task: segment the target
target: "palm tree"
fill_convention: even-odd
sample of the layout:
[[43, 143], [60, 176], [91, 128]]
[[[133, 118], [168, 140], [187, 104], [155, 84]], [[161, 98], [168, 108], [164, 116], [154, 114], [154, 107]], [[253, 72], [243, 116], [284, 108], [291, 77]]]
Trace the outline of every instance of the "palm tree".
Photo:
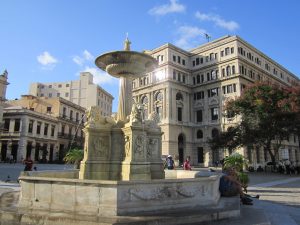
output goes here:
[[83, 150], [78, 148], [74, 148], [74, 149], [69, 150], [66, 155], [63, 159], [66, 163], [74, 164], [74, 168], [79, 169], [80, 165], [80, 162], [83, 158], [84, 154]]

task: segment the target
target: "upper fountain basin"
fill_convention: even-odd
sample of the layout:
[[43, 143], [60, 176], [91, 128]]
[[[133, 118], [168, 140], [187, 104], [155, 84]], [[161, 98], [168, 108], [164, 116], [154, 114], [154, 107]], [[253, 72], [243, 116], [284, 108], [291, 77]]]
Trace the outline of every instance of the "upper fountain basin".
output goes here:
[[150, 72], [154, 70], [157, 66], [157, 62], [154, 58], [149, 55], [143, 53], [132, 51], [114, 51], [103, 54], [96, 58], [95, 63], [97, 66], [111, 75], [118, 78], [122, 77], [134, 79], [140, 77], [144, 76], [145, 74]]

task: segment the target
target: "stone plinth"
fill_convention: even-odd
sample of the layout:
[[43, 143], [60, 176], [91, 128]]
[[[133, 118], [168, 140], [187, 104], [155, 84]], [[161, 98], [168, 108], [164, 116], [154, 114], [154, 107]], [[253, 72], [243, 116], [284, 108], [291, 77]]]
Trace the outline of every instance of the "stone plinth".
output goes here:
[[130, 121], [124, 125], [126, 126], [122, 130], [124, 134], [125, 146], [125, 157], [122, 163], [122, 180], [140, 180], [159, 179], [163, 179], [164, 177], [163, 163], [161, 157], [161, 137], [162, 133], [160, 127], [159, 128], [154, 120], [150, 120], [142, 121], [141, 116], [141, 111], [138, 104], [133, 104], [130, 116]]
[[[19, 204], [19, 209], [68, 213], [80, 215], [105, 216], [155, 215], [170, 212], [179, 212], [184, 209], [188, 208], [217, 206], [220, 196], [218, 189], [219, 183], [219, 176], [204, 177], [198, 178], [174, 179], [135, 181], [101, 181], [60, 178], [42, 177], [40, 173], [40, 177], [20, 176], [21, 194]], [[193, 175], [187, 173], [188, 177]]]
[[[84, 131], [85, 135], [84, 157], [80, 166], [79, 179], [90, 179], [94, 180], [98, 179], [109, 180], [118, 180], [120, 177], [120, 171], [121, 159], [117, 160], [112, 160], [112, 127], [115, 126], [115, 122], [111, 118], [107, 117], [102, 117], [100, 114], [100, 108], [96, 107], [91, 107], [87, 113], [88, 120], [83, 131]], [[119, 149], [119, 155], [123, 149]], [[113, 154], [117, 154], [116, 152]]]

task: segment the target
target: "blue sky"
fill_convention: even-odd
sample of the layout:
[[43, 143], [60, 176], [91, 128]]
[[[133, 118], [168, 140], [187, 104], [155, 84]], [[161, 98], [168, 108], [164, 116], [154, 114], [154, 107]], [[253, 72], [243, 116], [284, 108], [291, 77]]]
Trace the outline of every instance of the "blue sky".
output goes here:
[[9, 84], [6, 97], [10, 99], [18, 98], [23, 94], [27, 94], [31, 82], [61, 82], [78, 79], [79, 71], [91, 71], [95, 76], [94, 80], [115, 97], [113, 111], [117, 110], [118, 88], [118, 80], [113, 78], [96, 68], [94, 61], [95, 57], [105, 52], [115, 50], [122, 50], [127, 31], [132, 44], [131, 48], [135, 51], [155, 48], [168, 42], [187, 49], [206, 43], [203, 33], [208, 33], [212, 40], [225, 35], [238, 35], [292, 72], [299, 77], [300, 73], [299, 39], [300, 35], [300, 0], [283, 1], [279, 0], [251, 0], [246, 1], [238, 0], [130, 0], [80, 0], [76, 1], [60, 0], [0, 0], [0, 74], [7, 68], [9, 75]]

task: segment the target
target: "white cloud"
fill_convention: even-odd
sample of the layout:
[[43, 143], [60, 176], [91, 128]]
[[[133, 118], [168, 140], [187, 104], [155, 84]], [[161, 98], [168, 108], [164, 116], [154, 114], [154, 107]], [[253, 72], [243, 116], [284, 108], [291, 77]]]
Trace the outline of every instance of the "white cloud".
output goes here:
[[45, 51], [40, 55], [38, 56], [37, 57], [38, 62], [44, 66], [53, 66], [59, 61], [51, 55], [50, 54], [49, 52]]
[[200, 13], [198, 10], [195, 15], [196, 17], [202, 21], [211, 21], [215, 23], [215, 25], [221, 27], [230, 31], [233, 31], [239, 28], [239, 24], [237, 22], [233, 21], [227, 21], [222, 18], [218, 15], [214, 14], [210, 14]]
[[94, 77], [93, 82], [100, 85], [105, 84], [111, 84], [117, 81], [118, 81], [118, 79], [111, 76], [105, 72], [97, 68], [93, 67], [86, 66], [84, 70], [86, 72], [90, 72]]
[[79, 56], [77, 55], [72, 58], [73, 62], [75, 62], [77, 65], [82, 66], [86, 63], [86, 62], [91, 61], [95, 58], [94, 57], [89, 51], [85, 50], [84, 50], [81, 55], [82, 56]]
[[149, 10], [149, 14], [152, 15], [161, 16], [165, 15], [169, 13], [180, 13], [185, 12], [185, 6], [181, 4], [178, 3], [177, 0], [170, 0], [170, 4], [166, 4], [155, 7]]
[[179, 38], [175, 41], [175, 45], [176, 45], [184, 49], [189, 49], [197, 46], [201, 43], [204, 42], [205, 38], [206, 30], [197, 27], [189, 26], [182, 26], [178, 28], [177, 33], [179, 36]]
[[83, 55], [85, 59], [86, 60], [90, 61], [94, 59], [94, 57], [91, 53], [86, 50], [84, 50]]
[[74, 56], [72, 60], [77, 64], [77, 65], [82, 66], [84, 62], [84, 59], [78, 56]]

